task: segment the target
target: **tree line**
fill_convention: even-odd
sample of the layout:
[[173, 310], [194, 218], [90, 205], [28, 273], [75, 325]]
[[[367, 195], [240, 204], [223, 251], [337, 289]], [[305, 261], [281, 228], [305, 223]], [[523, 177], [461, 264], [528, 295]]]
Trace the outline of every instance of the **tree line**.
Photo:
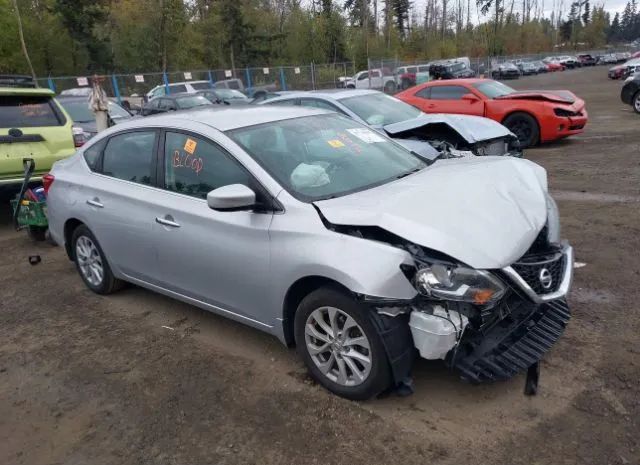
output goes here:
[[367, 58], [396, 58], [402, 60], [423, 60], [444, 57], [501, 55], [581, 48], [595, 48], [640, 37], [640, 14], [635, 0], [630, 0], [622, 15], [611, 17], [602, 4], [591, 5], [588, 0], [577, 0], [566, 13], [559, 7], [546, 14], [543, 0], [427, 0], [419, 9], [409, 0], [230, 0], [0, 0], [0, 73], [28, 71], [21, 47], [13, 2], [17, 2], [22, 18], [25, 41], [36, 73], [39, 77], [96, 73], [129, 73], [289, 64], [355, 62], [358, 67], [366, 66]]

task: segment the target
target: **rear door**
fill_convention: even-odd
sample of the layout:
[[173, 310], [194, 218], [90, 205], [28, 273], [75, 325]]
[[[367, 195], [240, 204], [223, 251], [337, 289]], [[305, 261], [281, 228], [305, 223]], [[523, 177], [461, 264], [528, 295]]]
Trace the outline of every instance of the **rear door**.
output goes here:
[[4, 180], [19, 178], [23, 176], [23, 158], [34, 158], [36, 174], [41, 174], [49, 171], [53, 162], [73, 154], [75, 150], [71, 130], [71, 121], [65, 114], [52, 97], [48, 95], [27, 94], [23, 95], [0, 94], [0, 184]]
[[433, 113], [448, 113], [474, 115], [479, 116], [483, 116], [484, 112], [484, 103], [479, 99], [471, 101], [462, 99], [463, 96], [472, 92], [467, 87], [456, 85], [441, 85], [430, 87], [430, 93], [427, 106], [427, 111]]
[[84, 216], [87, 220], [88, 225], [99, 241], [111, 266], [118, 271], [130, 277], [153, 283], [157, 276], [157, 258], [154, 252], [151, 238], [153, 219], [150, 214], [158, 198], [156, 184], [156, 153], [159, 130], [145, 129], [122, 132], [110, 137], [105, 143], [96, 161], [93, 146], [85, 150], [85, 159], [95, 173], [81, 189], [82, 194], [79, 207], [85, 209]]

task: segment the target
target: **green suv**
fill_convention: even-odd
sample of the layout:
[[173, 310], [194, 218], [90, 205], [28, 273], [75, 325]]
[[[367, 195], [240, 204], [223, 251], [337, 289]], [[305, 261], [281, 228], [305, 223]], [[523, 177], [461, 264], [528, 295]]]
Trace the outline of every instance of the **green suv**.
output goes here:
[[72, 155], [75, 151], [72, 129], [72, 120], [54, 98], [54, 92], [45, 88], [36, 88], [32, 79], [21, 76], [0, 76], [0, 186], [21, 183], [24, 175], [22, 158], [33, 158], [35, 162], [34, 180], [40, 179], [42, 175], [47, 173], [55, 161]]

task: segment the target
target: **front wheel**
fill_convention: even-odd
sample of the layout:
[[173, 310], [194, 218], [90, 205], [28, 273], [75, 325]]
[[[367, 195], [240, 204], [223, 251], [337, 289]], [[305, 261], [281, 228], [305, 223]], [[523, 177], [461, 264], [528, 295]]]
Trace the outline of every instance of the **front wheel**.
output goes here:
[[632, 105], [635, 112], [639, 114], [640, 114], [640, 91], [638, 91], [632, 100], [633, 105]]
[[371, 398], [389, 387], [391, 383], [391, 376], [389, 362], [380, 336], [374, 327], [367, 309], [344, 292], [332, 287], [323, 287], [307, 295], [299, 305], [295, 318], [295, 338], [298, 351], [313, 378], [328, 390], [340, 396], [354, 400], [363, 400]]
[[514, 113], [505, 118], [502, 124], [515, 134], [519, 141], [522, 148], [524, 148], [533, 146], [537, 144], [539, 140], [539, 130], [537, 122], [534, 117], [526, 113]]

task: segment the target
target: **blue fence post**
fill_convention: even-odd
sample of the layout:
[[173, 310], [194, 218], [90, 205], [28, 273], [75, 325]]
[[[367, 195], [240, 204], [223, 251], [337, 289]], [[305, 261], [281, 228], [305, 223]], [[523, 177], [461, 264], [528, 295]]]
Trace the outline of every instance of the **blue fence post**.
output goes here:
[[215, 79], [212, 74], [210, 69], [209, 71], [208, 69], [208, 77], [209, 81], [212, 85], [215, 84]]
[[282, 67], [280, 67], [280, 74], [281, 88], [283, 91], [287, 91], [286, 82], [284, 71]]
[[166, 72], [163, 72], [163, 80], [165, 88], [165, 94], [169, 95], [170, 94], [169, 83], [168, 78]]
[[111, 75], [112, 84], [114, 92], [114, 94], [119, 104], [123, 103], [122, 102], [117, 80], [116, 75]]
[[54, 82], [50, 76], [48, 79], [48, 85], [50, 89], [54, 92], [56, 92], [56, 88]]
[[245, 69], [245, 73], [247, 84], [247, 90], [249, 94], [250, 96], [251, 94], [251, 89], [252, 87], [250, 69], [248, 68]]

